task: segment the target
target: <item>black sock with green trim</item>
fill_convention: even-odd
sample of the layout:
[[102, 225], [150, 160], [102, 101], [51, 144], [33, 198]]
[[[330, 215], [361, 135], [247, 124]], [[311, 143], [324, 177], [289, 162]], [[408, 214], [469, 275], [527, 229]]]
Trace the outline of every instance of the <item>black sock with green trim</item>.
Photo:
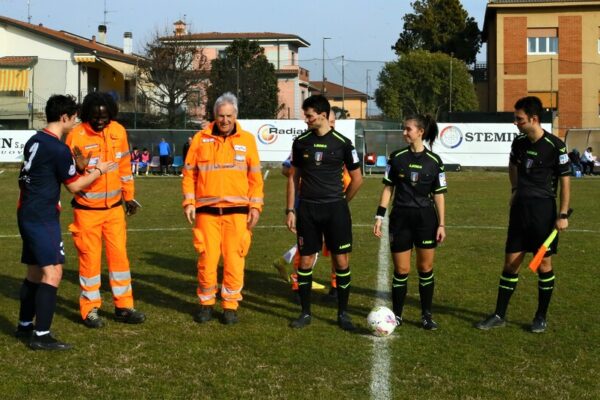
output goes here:
[[312, 279], [313, 269], [312, 268], [308, 269], [297, 269], [298, 281], [298, 292], [302, 309], [302, 314], [311, 314], [311, 297]]
[[20, 300], [19, 321], [26, 322], [32, 322], [35, 316], [36, 310], [35, 304], [36, 295], [39, 285], [28, 280], [24, 278], [20, 291]]
[[419, 272], [419, 291], [422, 311], [422, 315], [431, 314], [432, 302], [434, 290], [434, 274], [432, 270], [428, 272]]
[[509, 302], [512, 295], [516, 289], [518, 281], [518, 274], [514, 274], [503, 272], [501, 275], [498, 288], [498, 294], [496, 307], [495, 314], [502, 318], [505, 318], [506, 313]]
[[540, 316], [546, 319], [546, 316], [549, 305], [554, 287], [555, 277], [553, 270], [538, 274], [538, 308], [536, 312], [536, 316]]
[[395, 315], [401, 318], [402, 314], [404, 305], [407, 292], [408, 274], [401, 274], [395, 271], [394, 272], [394, 276], [392, 282], [392, 294], [393, 310]]
[[338, 298], [338, 315], [346, 312], [348, 304], [351, 282], [351, 275], [350, 266], [344, 270], [336, 269], [337, 294]]

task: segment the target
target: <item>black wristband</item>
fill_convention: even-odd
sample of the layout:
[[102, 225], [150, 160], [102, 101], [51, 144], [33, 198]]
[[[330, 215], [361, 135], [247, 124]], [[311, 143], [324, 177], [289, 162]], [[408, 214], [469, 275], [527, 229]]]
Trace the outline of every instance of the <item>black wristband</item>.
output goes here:
[[385, 207], [379, 206], [378, 207], [376, 212], [376, 216], [384, 217], [386, 213], [387, 209]]
[[291, 208], [286, 208], [285, 211], [285, 215], [288, 215], [290, 213], [294, 213], [295, 215], [295, 209]]

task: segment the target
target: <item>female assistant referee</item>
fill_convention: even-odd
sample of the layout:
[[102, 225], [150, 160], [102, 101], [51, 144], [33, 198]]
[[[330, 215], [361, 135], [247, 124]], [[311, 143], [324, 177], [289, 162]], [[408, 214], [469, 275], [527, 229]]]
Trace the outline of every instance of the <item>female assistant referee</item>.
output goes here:
[[394, 266], [394, 275], [392, 283], [392, 292], [393, 308], [399, 326], [402, 322], [402, 313], [406, 295], [412, 248], [416, 247], [416, 265], [419, 275], [419, 290], [422, 313], [422, 327], [427, 330], [435, 330], [439, 326], [432, 318], [431, 310], [434, 288], [433, 264], [435, 247], [445, 239], [445, 205], [444, 194], [447, 190], [444, 166], [440, 157], [424, 146], [424, 142], [428, 142], [430, 149], [438, 134], [437, 124], [431, 116], [416, 115], [405, 118], [403, 135], [408, 146], [390, 153], [383, 181], [384, 186], [375, 218], [373, 232], [377, 237], [382, 238], [382, 224], [388, 206], [393, 195], [393, 207], [389, 217], [389, 240]]

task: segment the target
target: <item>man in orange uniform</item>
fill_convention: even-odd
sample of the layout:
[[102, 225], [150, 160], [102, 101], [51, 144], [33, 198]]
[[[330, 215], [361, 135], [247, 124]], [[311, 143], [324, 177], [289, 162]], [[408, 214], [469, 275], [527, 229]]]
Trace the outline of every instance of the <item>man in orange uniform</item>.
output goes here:
[[217, 267], [221, 254], [223, 255], [223, 279], [221, 293], [223, 313], [220, 321], [227, 325], [238, 323], [237, 310], [243, 285], [245, 258], [250, 246], [252, 230], [258, 221], [263, 205], [263, 183], [255, 138], [251, 133], [244, 131], [236, 120], [238, 112], [237, 99], [232, 93], [225, 93], [216, 100], [214, 107], [215, 121], [195, 135], [187, 155], [183, 175], [184, 212], [188, 221], [193, 224], [194, 246], [198, 253], [198, 284], [197, 293], [201, 307], [193, 319], [200, 324], [212, 320], [217, 290]]
[[104, 239], [110, 281], [115, 307], [115, 319], [120, 322], [131, 323], [142, 323], [145, 319], [145, 315], [134, 308], [130, 269], [126, 248], [126, 223], [122, 204], [124, 200], [128, 216], [137, 212], [138, 203], [134, 199], [134, 184], [130, 166], [129, 148], [126, 131], [122, 125], [113, 120], [118, 112], [117, 105], [109, 94], [93, 92], [87, 95], [82, 104], [81, 123], [72, 130], [65, 142], [73, 150], [79, 168], [93, 169], [101, 161], [114, 161], [119, 164], [119, 168], [102, 176], [86, 189], [76, 193], [72, 201], [74, 212], [74, 223], [69, 226], [79, 255], [79, 277], [81, 290], [80, 303], [80, 311], [85, 325], [91, 328], [101, 328], [105, 322], [97, 315], [102, 301], [100, 296], [102, 239]]

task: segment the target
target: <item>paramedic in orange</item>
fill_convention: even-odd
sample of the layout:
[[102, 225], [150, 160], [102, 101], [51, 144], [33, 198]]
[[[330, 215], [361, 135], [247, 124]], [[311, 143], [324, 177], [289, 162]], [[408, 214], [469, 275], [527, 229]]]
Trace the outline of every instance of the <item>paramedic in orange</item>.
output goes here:
[[120, 322], [136, 324], [145, 321], [145, 315], [134, 309], [134, 305], [129, 262], [126, 250], [126, 230], [125, 213], [122, 206], [124, 202], [128, 216], [136, 213], [139, 204], [134, 199], [134, 184], [130, 164], [129, 147], [125, 128], [114, 120], [118, 112], [117, 104], [109, 94], [94, 92], [88, 94], [84, 99], [81, 112], [81, 123], [72, 130], [66, 140], [66, 144], [72, 149], [79, 169], [93, 170], [98, 162], [113, 161], [118, 162], [118, 169], [104, 174], [86, 189], [76, 193], [72, 201], [74, 212], [74, 221], [69, 228], [79, 255], [80, 309], [83, 322], [89, 328], [99, 328], [105, 325], [97, 313], [102, 303], [100, 297], [102, 241], [104, 241], [110, 280], [115, 309], [115, 319]]
[[198, 272], [198, 284], [197, 293], [201, 308], [194, 318], [197, 323], [204, 323], [212, 320], [217, 290], [217, 267], [219, 259], [223, 254], [223, 280], [221, 288], [222, 323], [228, 325], [238, 323], [237, 310], [243, 285], [245, 258], [250, 246], [252, 230], [258, 221], [263, 205], [263, 183], [255, 138], [251, 133], [244, 131], [236, 120], [238, 112], [237, 98], [229, 92], [218, 97], [214, 106], [215, 121], [195, 135], [187, 155], [183, 175], [184, 213], [188, 221], [193, 225], [194, 246], [199, 255], [197, 264]]

